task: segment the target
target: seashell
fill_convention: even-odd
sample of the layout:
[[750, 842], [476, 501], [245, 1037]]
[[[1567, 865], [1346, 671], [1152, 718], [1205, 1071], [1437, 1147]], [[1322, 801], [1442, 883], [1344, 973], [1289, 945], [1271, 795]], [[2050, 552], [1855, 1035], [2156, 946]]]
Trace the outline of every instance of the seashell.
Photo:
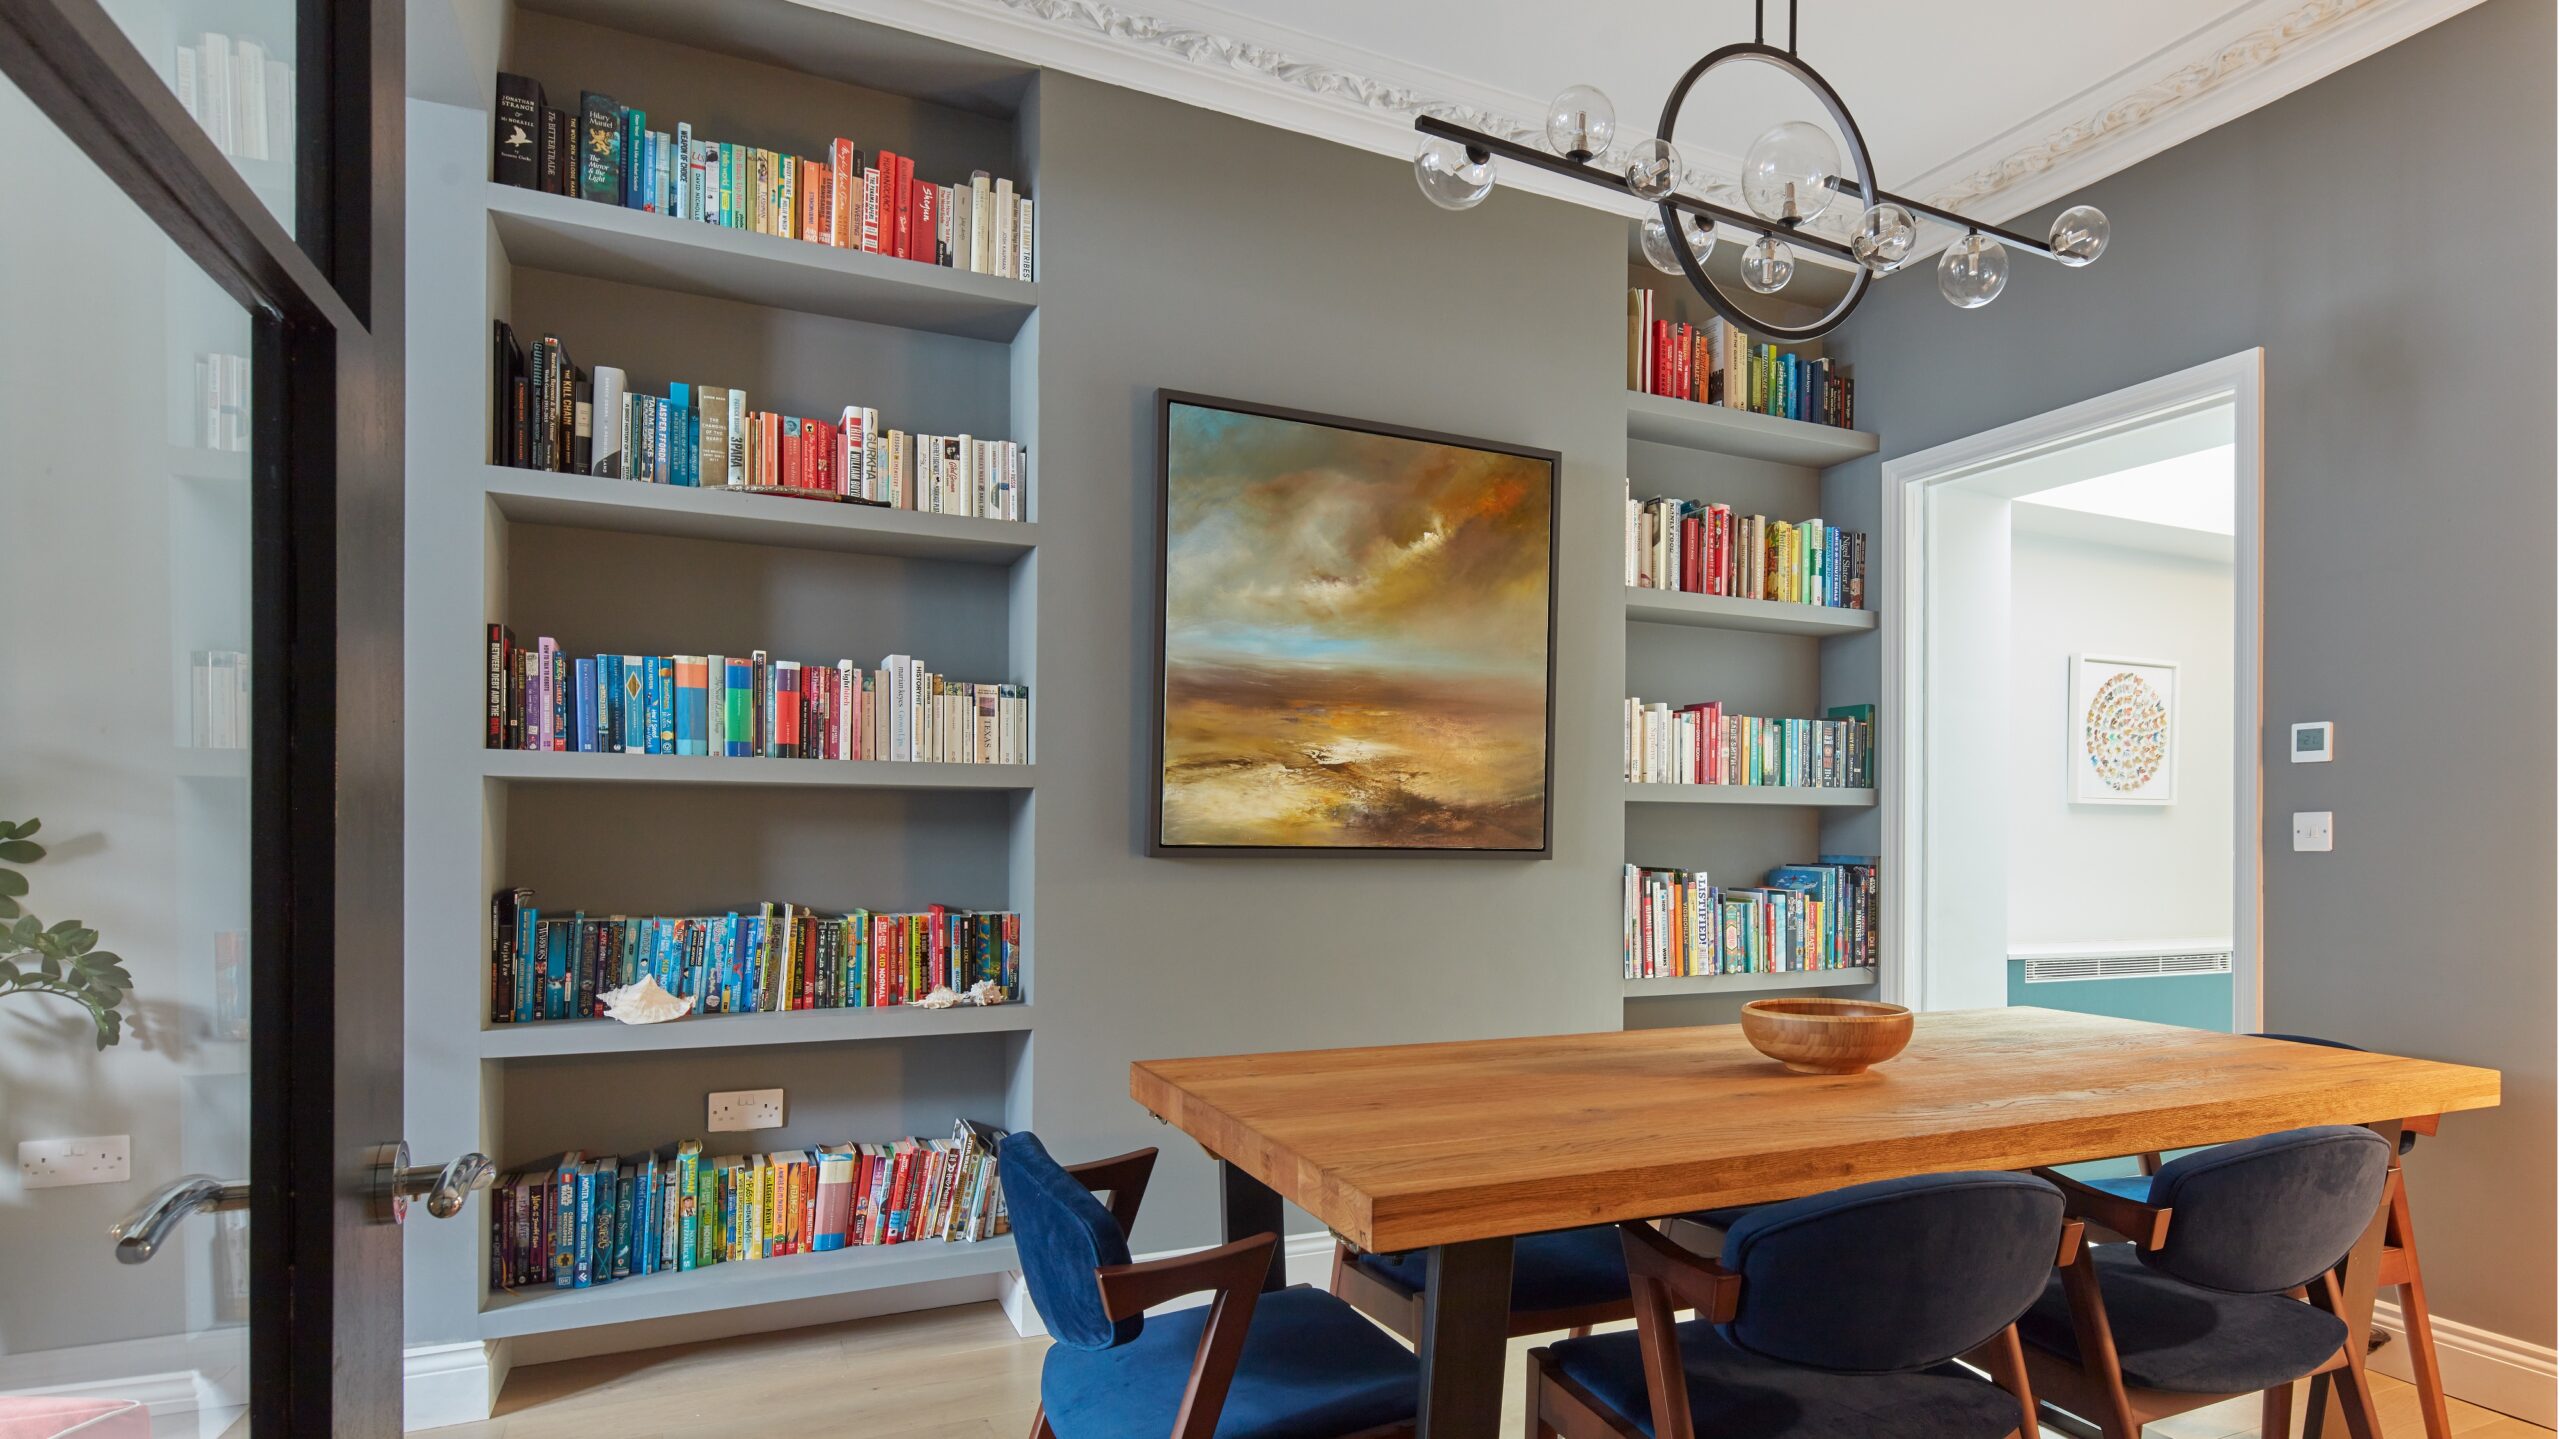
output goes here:
[[692, 1002], [688, 999], [668, 992], [652, 977], [644, 977], [636, 983], [604, 992], [599, 996], [609, 1017], [625, 1024], [650, 1024], [678, 1019], [691, 1012]]
[[938, 986], [925, 996], [912, 1002], [915, 1007], [940, 1010], [955, 1007], [964, 1003], [963, 997], [947, 987]]
[[972, 985], [968, 993], [969, 1002], [982, 1006], [999, 1005], [1008, 1002], [1008, 997], [1000, 983], [992, 980], [981, 980]]

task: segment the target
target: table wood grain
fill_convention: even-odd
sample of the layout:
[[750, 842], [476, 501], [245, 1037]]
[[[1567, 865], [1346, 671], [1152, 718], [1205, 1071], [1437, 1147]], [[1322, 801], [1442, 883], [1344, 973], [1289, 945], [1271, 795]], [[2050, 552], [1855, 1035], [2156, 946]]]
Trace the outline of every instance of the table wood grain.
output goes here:
[[1922, 1013], [1905, 1053], [1859, 1076], [1794, 1075], [1750, 1048], [1735, 1025], [1136, 1062], [1130, 1086], [1134, 1100], [1366, 1250], [1389, 1253], [1478, 1239], [1792, 1197], [1868, 1180], [1967, 1169], [2006, 1170], [2210, 1144], [2311, 1124], [2360, 1124], [2492, 1106], [2499, 1101], [2499, 1073], [2491, 1069], [2031, 1008]]

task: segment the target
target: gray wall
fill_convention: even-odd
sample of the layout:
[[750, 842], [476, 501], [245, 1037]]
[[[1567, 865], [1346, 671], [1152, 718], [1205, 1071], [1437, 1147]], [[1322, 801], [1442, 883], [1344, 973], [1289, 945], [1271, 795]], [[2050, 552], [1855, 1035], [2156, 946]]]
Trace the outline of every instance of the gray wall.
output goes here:
[[[2086, 195], [2114, 218], [2115, 247], [2096, 267], [2071, 273], [2021, 257], [2000, 301], [1970, 314], [1946, 306], [1926, 272], [1887, 280], [1831, 347], [1857, 374], [1860, 423], [1884, 436], [1884, 458], [1933, 446], [2257, 345], [2266, 348], [2266, 1023], [2271, 1027], [2503, 1069], [2502, 1109], [2452, 1119], [2409, 1169], [2437, 1314], [2543, 1345], [2553, 1334], [2553, 650], [2553, 9], [2543, 0], [2492, 0], [2378, 56], [2108, 180]], [[2339, 762], [2297, 768], [2281, 752], [2289, 723], [2336, 720]], [[2293, 855], [2287, 815], [2299, 807], [2337, 812], [2336, 852]], [[1854, 503], [1873, 527], [1877, 461], [1832, 472], [1833, 509]], [[1830, 659], [1842, 685], [1874, 681], [1870, 641]], [[2041, 234], [2048, 212], [2017, 226]]]
[[[1419, 196], [1407, 164], [1052, 73], [1039, 92], [1041, 587], [1038, 981], [1033, 1118], [1058, 1153], [1091, 1157], [1149, 1143], [1167, 1150], [1135, 1243], [1141, 1251], [1213, 1239], [1212, 1169], [1188, 1140], [1151, 1122], [1127, 1097], [1129, 1061], [1151, 1057], [1616, 1027], [1617, 726], [1623, 628], [1618, 592], [1624, 224], [1596, 211], [1502, 190], [1468, 214], [1443, 214]], [[1553, 859], [1155, 859], [1144, 854], [1152, 697], [1153, 391], [1160, 385], [1558, 449], [1566, 456], [1562, 480]]]

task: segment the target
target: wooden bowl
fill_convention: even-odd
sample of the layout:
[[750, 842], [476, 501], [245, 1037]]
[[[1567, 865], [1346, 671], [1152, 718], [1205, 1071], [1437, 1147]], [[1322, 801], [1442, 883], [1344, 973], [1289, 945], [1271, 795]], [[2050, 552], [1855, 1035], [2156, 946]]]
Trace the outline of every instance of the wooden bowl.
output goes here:
[[1902, 1052], [1912, 1035], [1912, 1011], [1900, 1005], [1866, 1000], [1819, 998], [1771, 998], [1748, 1002], [1741, 1010], [1741, 1028], [1753, 1047], [1798, 1073], [1840, 1075], [1859, 1073]]

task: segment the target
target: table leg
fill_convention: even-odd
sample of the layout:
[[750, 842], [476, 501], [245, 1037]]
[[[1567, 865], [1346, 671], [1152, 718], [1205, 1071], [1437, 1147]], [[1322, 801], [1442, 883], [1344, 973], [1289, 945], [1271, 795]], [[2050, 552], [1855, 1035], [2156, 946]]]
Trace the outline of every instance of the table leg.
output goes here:
[[[1250, 1174], [1224, 1159], [1219, 1162], [1221, 1211], [1224, 1242], [1231, 1242], [1261, 1234], [1282, 1234], [1282, 1205], [1277, 1193]], [[1265, 1293], [1285, 1288], [1285, 1243], [1273, 1247], [1270, 1268], [1263, 1287]]]
[[[2340, 1267], [2340, 1284], [2345, 1310], [2339, 1317], [2347, 1323], [2351, 1350], [2361, 1355], [2368, 1341], [2387, 1215], [2379, 1205], [2376, 1213]], [[2325, 1435], [2349, 1434], [2341, 1392], [2343, 1386], [2325, 1375], [2316, 1377], [2311, 1388], [2302, 1439], [2321, 1439]], [[2367, 1125], [2396, 1148], [2402, 1125], [2396, 1120]]]
[[1512, 1239], [1501, 1237], [1441, 1246], [1429, 1251], [1418, 1353], [1422, 1368], [1418, 1439], [1493, 1439], [1499, 1430], [1511, 1289]]

